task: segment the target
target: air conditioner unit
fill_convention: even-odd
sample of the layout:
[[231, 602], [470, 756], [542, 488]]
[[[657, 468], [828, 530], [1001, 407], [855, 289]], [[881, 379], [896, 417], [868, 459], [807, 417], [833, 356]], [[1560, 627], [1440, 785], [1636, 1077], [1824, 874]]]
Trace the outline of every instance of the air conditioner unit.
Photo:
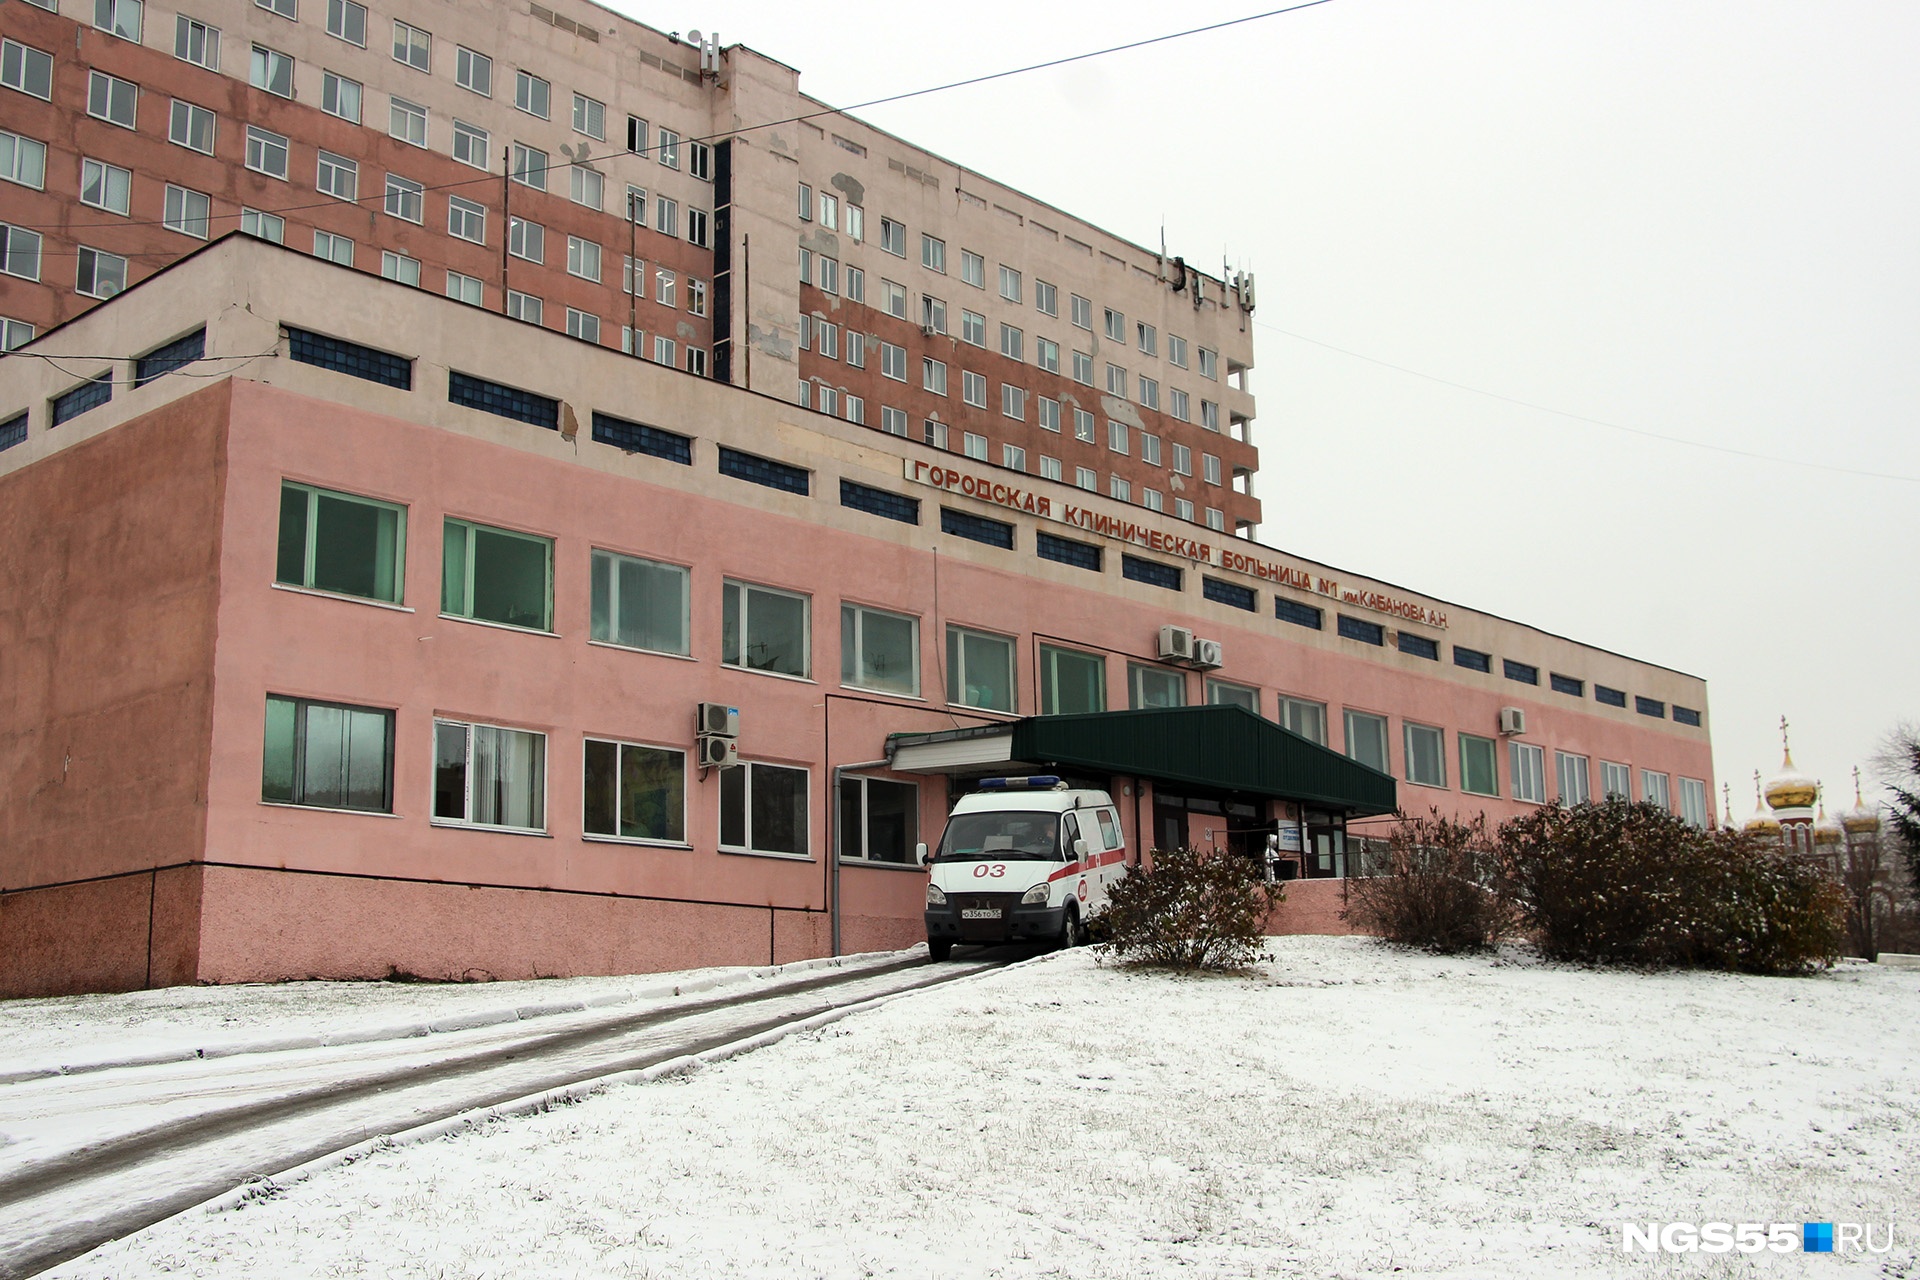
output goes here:
[[938, 331], [933, 325], [924, 325], [920, 328], [924, 336], [930, 338], [937, 335]]
[[706, 769], [730, 767], [738, 764], [738, 753], [737, 742], [734, 738], [714, 735], [702, 735], [696, 739], [696, 755], [699, 768]]
[[1527, 731], [1526, 715], [1524, 709], [1516, 707], [1502, 707], [1499, 713], [1499, 730], [1502, 735], [1524, 735]]
[[1158, 640], [1158, 655], [1161, 660], [1185, 662], [1194, 658], [1195, 636], [1191, 630], [1177, 626], [1167, 625], [1160, 628]]
[[739, 714], [737, 708], [718, 703], [704, 702], [696, 706], [696, 734], [703, 736], [716, 736], [737, 737]]
[[1191, 664], [1198, 669], [1212, 669], [1220, 667], [1223, 661], [1223, 652], [1221, 642], [1197, 637], [1194, 642], [1194, 656]]

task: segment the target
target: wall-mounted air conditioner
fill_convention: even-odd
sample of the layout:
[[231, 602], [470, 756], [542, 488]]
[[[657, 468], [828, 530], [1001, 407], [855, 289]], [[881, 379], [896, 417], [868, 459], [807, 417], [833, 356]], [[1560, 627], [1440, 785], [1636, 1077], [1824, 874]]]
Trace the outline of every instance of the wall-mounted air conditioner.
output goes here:
[[1527, 731], [1526, 715], [1524, 709], [1516, 707], [1502, 707], [1499, 713], [1499, 730], [1502, 735], [1524, 735]]
[[715, 735], [705, 735], [696, 739], [696, 751], [698, 767], [704, 769], [732, 767], [738, 763], [737, 739]]
[[1215, 669], [1223, 664], [1223, 651], [1221, 642], [1197, 637], [1194, 642], [1194, 656], [1191, 664], [1198, 669]]
[[721, 703], [703, 702], [696, 706], [696, 734], [703, 736], [712, 735], [738, 737], [738, 709]]
[[1158, 641], [1158, 657], [1165, 661], [1188, 662], [1194, 657], [1195, 637], [1192, 630], [1177, 626], [1167, 625], [1160, 627]]

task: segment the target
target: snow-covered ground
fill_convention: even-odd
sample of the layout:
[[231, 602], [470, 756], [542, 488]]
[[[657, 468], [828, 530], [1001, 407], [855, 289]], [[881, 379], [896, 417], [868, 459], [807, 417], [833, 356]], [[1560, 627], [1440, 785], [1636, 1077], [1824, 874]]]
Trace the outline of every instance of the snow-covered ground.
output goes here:
[[[609, 1091], [576, 1105], [370, 1156], [220, 1213], [191, 1212], [56, 1270], [62, 1276], [702, 1277], [1269, 1276], [1565, 1277], [1662, 1274], [1900, 1277], [1920, 1275], [1920, 972], [1851, 965], [1814, 979], [1599, 972], [1539, 964], [1520, 956], [1448, 961], [1355, 939], [1285, 938], [1255, 978], [1182, 978], [1103, 967], [1088, 951], [1053, 956], [904, 999], [685, 1076]], [[1623, 1255], [1621, 1222], [1869, 1222], [1896, 1232], [1886, 1255]], [[381, 1016], [410, 1016], [457, 992], [408, 987]]]

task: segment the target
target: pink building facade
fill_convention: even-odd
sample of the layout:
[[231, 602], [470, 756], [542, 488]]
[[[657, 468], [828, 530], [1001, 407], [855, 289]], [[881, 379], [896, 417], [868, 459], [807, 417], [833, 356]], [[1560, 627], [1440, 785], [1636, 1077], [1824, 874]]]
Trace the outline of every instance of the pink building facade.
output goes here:
[[[1252, 543], [1152, 518], [1077, 490], [885, 435], [236, 236], [219, 242], [0, 361], [0, 519], [9, 540], [0, 628], [0, 993], [21, 994], [314, 977], [512, 978], [768, 962], [907, 945], [923, 936], [915, 841], [935, 842], [962, 768], [893, 760], [899, 745], [1054, 713], [1235, 702], [1394, 777], [1403, 808], [1504, 818], [1539, 804], [1624, 790], [1706, 823], [1710, 756], [1702, 681]], [[1200, 786], [1118, 774], [1090, 780], [1114, 790], [1132, 852], [1171, 836], [1221, 845], [1269, 829], [1296, 875], [1276, 929], [1345, 931], [1338, 908], [1367, 819], [1316, 847], [1306, 806], [1270, 796], [1250, 811]], [[737, 767], [699, 767], [698, 704], [738, 709]], [[1218, 643], [1218, 664], [1204, 669], [1160, 657], [1166, 626]]]

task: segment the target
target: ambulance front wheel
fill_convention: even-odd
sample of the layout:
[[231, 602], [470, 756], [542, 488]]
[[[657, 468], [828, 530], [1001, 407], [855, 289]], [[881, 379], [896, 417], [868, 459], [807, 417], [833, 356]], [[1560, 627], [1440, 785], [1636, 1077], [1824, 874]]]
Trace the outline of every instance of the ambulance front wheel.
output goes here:
[[935, 962], [948, 960], [954, 943], [948, 939], [937, 939], [929, 938], [928, 943], [928, 950], [930, 959]]
[[1064, 911], [1061, 931], [1058, 945], [1063, 949], [1070, 949], [1083, 945], [1086, 940], [1086, 933], [1076, 909], [1070, 905]]

